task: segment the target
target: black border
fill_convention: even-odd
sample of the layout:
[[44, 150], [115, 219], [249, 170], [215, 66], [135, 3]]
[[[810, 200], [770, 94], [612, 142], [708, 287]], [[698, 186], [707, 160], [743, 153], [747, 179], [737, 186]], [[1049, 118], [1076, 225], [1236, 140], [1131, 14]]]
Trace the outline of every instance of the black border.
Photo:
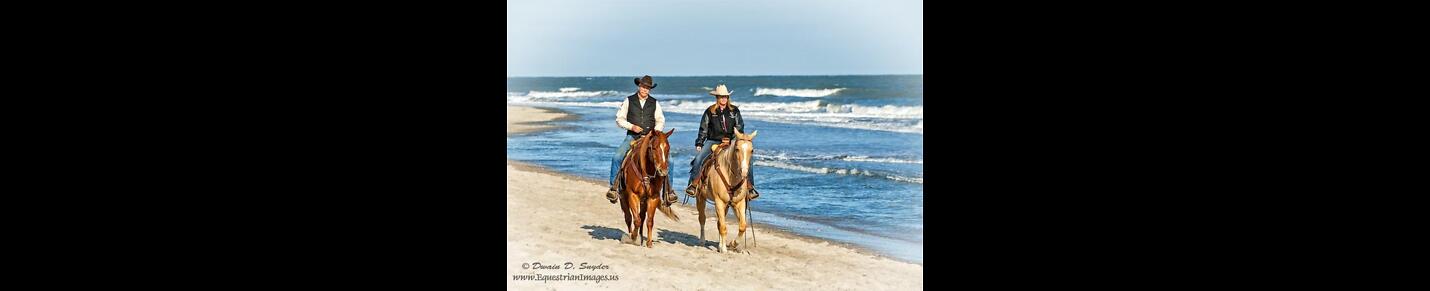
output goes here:
[[[265, 286], [292, 284], [331, 287], [467, 287], [480, 283], [505, 284], [503, 263], [491, 258], [505, 247], [501, 194], [505, 180], [501, 108], [485, 95], [504, 94], [504, 46], [492, 41], [505, 33], [504, 10], [493, 7], [383, 6], [210, 7], [209, 12], [142, 20], [118, 29], [96, 24], [94, 29], [125, 34], [107, 34], [100, 92], [127, 96], [89, 126], [122, 130], [95, 137], [108, 152], [106, 174], [77, 180], [99, 181], [98, 193], [134, 193], [100, 199], [118, 202], [85, 218], [86, 238], [118, 245], [123, 257], [157, 263], [155, 267], [124, 269], [211, 284]], [[1205, 272], [1179, 272], [1241, 257], [1245, 244], [1268, 246], [1264, 222], [1275, 207], [1257, 192], [1287, 192], [1264, 187], [1277, 160], [1259, 156], [1277, 148], [1264, 144], [1266, 131], [1265, 88], [1246, 80], [1267, 80], [1269, 62], [1240, 52], [1265, 52], [1252, 29], [1266, 26], [1243, 17], [1216, 23], [1196, 20], [1217, 8], [1046, 4], [997, 7], [925, 2], [925, 52], [927, 175], [926, 216], [926, 284], [952, 287], [1103, 284], [1152, 279], [1181, 284]], [[1252, 267], [1221, 263], [1222, 270], [1245, 271]]]

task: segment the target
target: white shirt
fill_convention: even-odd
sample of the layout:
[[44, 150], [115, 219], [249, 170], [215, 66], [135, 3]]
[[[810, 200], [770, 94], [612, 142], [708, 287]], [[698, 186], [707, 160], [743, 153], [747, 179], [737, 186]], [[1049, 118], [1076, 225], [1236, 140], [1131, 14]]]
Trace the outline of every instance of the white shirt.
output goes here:
[[[627, 100], [623, 100], [619, 109], [616, 115], [616, 121], [619, 127], [630, 131], [635, 124], [630, 123], [626, 118], [628, 111], [629, 103]], [[663, 131], [664, 119], [663, 112], [660, 107], [658, 101], [655, 105], [654, 115], [655, 125], [654, 131]], [[648, 98], [638, 98], [639, 107], [640, 106], [644, 107], [644, 104]], [[652, 130], [644, 127], [642, 133], [647, 130]]]

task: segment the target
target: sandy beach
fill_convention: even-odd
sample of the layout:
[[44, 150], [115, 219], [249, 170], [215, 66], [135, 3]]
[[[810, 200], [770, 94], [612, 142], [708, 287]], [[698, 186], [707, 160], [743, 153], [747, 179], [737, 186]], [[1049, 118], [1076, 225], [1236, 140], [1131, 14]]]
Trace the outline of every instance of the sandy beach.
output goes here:
[[555, 120], [560, 120], [569, 116], [569, 115], [553, 110], [529, 107], [517, 106], [507, 106], [507, 131], [508, 135], [517, 134], [550, 129], [555, 127], [545, 124], [545, 122]]
[[[506, 247], [507, 288], [515, 290], [578, 290], [601, 289], [656, 290], [915, 290], [923, 289], [923, 266], [881, 257], [846, 246], [756, 225], [758, 247], [750, 248], [743, 243], [744, 252], [717, 253], [713, 244], [719, 239], [713, 213], [706, 226], [706, 242], [700, 242], [698, 217], [693, 207], [677, 204], [672, 206], [681, 219], [678, 223], [657, 214], [654, 248], [629, 244], [620, 208], [604, 199], [607, 182], [557, 173], [535, 166], [507, 160]], [[507, 106], [507, 133], [511, 135], [553, 128], [543, 122], [565, 118], [567, 114], [551, 109]], [[731, 214], [729, 231], [733, 240], [737, 222]]]

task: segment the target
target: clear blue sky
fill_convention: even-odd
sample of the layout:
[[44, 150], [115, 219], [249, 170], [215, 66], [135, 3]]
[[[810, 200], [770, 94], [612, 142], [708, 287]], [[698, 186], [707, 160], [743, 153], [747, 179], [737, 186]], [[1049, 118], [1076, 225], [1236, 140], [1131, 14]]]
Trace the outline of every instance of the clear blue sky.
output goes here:
[[907, 74], [923, 74], [923, 1], [897, 0], [758, 1], [674, 0], [508, 0], [506, 42], [507, 76], [640, 76], [779, 75]]

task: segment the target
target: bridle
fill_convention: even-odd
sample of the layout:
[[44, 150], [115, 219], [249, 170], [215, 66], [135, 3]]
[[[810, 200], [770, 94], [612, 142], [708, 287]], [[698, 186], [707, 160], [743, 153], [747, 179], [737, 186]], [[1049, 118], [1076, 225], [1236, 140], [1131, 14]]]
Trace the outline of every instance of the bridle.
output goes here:
[[[659, 177], [659, 172], [646, 170], [644, 162], [635, 162], [635, 157], [628, 157], [625, 162], [626, 164], [635, 163], [635, 167], [630, 167], [622, 166], [628, 171], [636, 171], [634, 174], [640, 179], [646, 194], [650, 193], [650, 186], [651, 180]], [[653, 133], [648, 133], [635, 142], [639, 148], [644, 148], [644, 156], [658, 156], [655, 147], [650, 145]], [[636, 151], [632, 151], [634, 154]]]
[[[725, 175], [715, 175], [726, 185], [728, 185], [728, 195], [732, 201], [735, 195], [735, 192], [748, 184], [748, 172], [740, 173], [738, 177], [737, 183], [731, 184], [725, 177]], [[737, 150], [739, 142], [751, 142], [749, 139], [737, 139], [731, 143], [726, 150], [735, 151]], [[718, 173], [725, 171], [720, 168], [720, 161], [715, 161], [713, 166]], [[731, 158], [738, 159], [735, 152], [732, 152]], [[754, 162], [752, 158], [750, 162]]]

